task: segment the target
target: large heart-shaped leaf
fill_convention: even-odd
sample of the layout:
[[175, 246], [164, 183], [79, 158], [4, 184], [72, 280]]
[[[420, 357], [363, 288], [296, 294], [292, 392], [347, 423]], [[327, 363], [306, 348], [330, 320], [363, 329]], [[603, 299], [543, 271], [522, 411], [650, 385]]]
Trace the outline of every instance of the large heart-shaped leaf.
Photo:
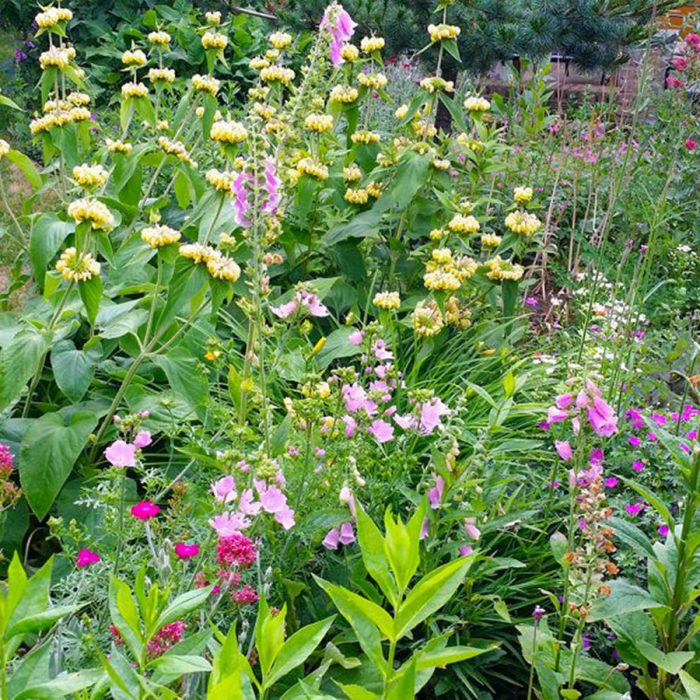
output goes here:
[[19, 464], [20, 480], [24, 495], [32, 510], [39, 519], [43, 519], [47, 514], [57, 495], [70, 474], [75, 463], [97, 423], [97, 416], [92, 412], [81, 411], [73, 413], [68, 420], [60, 412], [44, 414], [30, 426], [25, 435], [21, 447]]

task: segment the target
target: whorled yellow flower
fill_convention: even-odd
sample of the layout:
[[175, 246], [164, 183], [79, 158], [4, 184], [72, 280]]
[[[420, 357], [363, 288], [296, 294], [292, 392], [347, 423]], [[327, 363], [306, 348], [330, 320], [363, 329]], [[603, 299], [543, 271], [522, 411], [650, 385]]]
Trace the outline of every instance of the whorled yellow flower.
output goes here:
[[65, 69], [75, 57], [75, 50], [71, 48], [62, 48], [53, 46], [41, 54], [39, 58], [40, 67], [44, 70], [51, 67], [61, 70]]
[[328, 168], [318, 160], [308, 157], [307, 157], [300, 160], [296, 165], [296, 169], [299, 174], [305, 174], [320, 180], [324, 180], [328, 178], [329, 174]]
[[377, 90], [384, 88], [387, 84], [388, 80], [384, 74], [380, 73], [359, 73], [358, 80], [361, 85], [370, 89]]
[[420, 81], [419, 87], [431, 94], [441, 91], [449, 93], [454, 91], [454, 81], [447, 81], [440, 77], [434, 76], [428, 76]]
[[432, 42], [437, 42], [443, 40], [455, 39], [460, 36], [461, 30], [459, 26], [442, 23], [437, 25], [431, 23], [428, 27], [428, 32]]
[[175, 72], [173, 69], [163, 68], [151, 68], [148, 73], [148, 78], [150, 82], [157, 83], [173, 83], [175, 79]]
[[417, 304], [411, 315], [411, 320], [415, 335], [422, 337], [431, 337], [436, 335], [441, 331], [444, 326], [444, 321], [442, 313], [434, 300], [422, 301]]
[[380, 37], [370, 36], [372, 37], [365, 37], [361, 40], [360, 47], [363, 52], [368, 54], [377, 51], [381, 51], [385, 46], [385, 42], [384, 38]]
[[10, 144], [6, 141], [2, 139], [0, 139], [0, 158], [4, 157], [5, 156], [9, 153], [11, 149]]
[[358, 165], [353, 163], [343, 168], [343, 177], [346, 182], [356, 182], [362, 179], [362, 172]]
[[113, 216], [107, 206], [98, 200], [91, 198], [83, 198], [70, 203], [68, 207], [68, 215], [75, 220], [76, 223], [89, 222], [93, 230], [99, 230], [107, 232], [111, 231], [115, 225], [115, 221]]
[[174, 229], [165, 225], [157, 224], [143, 229], [140, 235], [142, 240], [150, 247], [154, 249], [163, 247], [177, 242], [181, 237], [181, 233]]
[[342, 104], [350, 104], [356, 101], [359, 97], [359, 93], [357, 89], [351, 86], [337, 85], [332, 88], [329, 97], [329, 101], [333, 103]]
[[445, 159], [435, 158], [431, 162], [431, 166], [437, 170], [441, 171], [445, 171], [449, 170], [451, 164], [449, 160]]
[[231, 193], [233, 184], [234, 176], [230, 173], [226, 172], [222, 172], [216, 169], [209, 169], [205, 175], [206, 180], [217, 190], [224, 193], [229, 194]]
[[524, 211], [517, 210], [509, 213], [506, 217], [504, 222], [507, 228], [513, 232], [528, 237], [532, 236], [541, 228], [542, 224], [540, 220], [534, 214]]
[[100, 263], [95, 260], [91, 254], [87, 253], [78, 254], [75, 247], [70, 247], [64, 250], [56, 264], [55, 268], [62, 276], [64, 280], [77, 283], [84, 282], [100, 274], [101, 268]]
[[524, 273], [523, 267], [510, 261], [503, 260], [500, 256], [496, 256], [492, 259], [487, 261], [486, 265], [488, 269], [487, 277], [495, 281], [508, 280], [517, 281], [521, 279]]
[[197, 163], [192, 159], [183, 143], [179, 141], [173, 141], [162, 135], [158, 140], [159, 147], [166, 153], [174, 156], [179, 160], [188, 164], [192, 167], [196, 167]]
[[83, 164], [74, 167], [72, 171], [73, 179], [82, 187], [86, 189], [93, 189], [104, 185], [108, 182], [109, 175], [106, 169], [101, 165], [95, 165]]
[[231, 258], [220, 255], [209, 259], [206, 263], [207, 269], [211, 276], [217, 279], [225, 281], [234, 282], [239, 279], [241, 271], [239, 265]]
[[267, 58], [260, 56], [255, 56], [249, 60], [249, 66], [252, 70], [259, 71], [266, 68], [270, 66], [270, 62]]
[[348, 62], [352, 62], [356, 61], [359, 57], [359, 51], [358, 47], [353, 44], [349, 43], [345, 43], [341, 48], [341, 55], [342, 59]]
[[373, 304], [383, 310], [397, 310], [400, 308], [401, 302], [399, 293], [394, 291], [383, 291], [376, 294], [373, 299]]
[[486, 233], [481, 235], [481, 246], [486, 249], [490, 249], [498, 247], [502, 241], [502, 237], [495, 234]]
[[311, 131], [318, 133], [322, 133], [330, 131], [333, 126], [333, 116], [325, 114], [310, 113], [305, 119], [304, 123], [305, 127]]
[[211, 260], [215, 259], [221, 255], [220, 253], [210, 246], [198, 243], [192, 243], [188, 244], [184, 244], [179, 247], [179, 255], [184, 258], [192, 260], [195, 264], [207, 263]]
[[271, 34], [269, 38], [270, 44], [276, 49], [281, 50], [291, 45], [293, 38], [289, 33], [283, 32], [276, 32]]
[[471, 112], [484, 112], [489, 110], [491, 106], [489, 101], [483, 97], [475, 96], [470, 96], [465, 99], [464, 104], [465, 109]]
[[107, 147], [107, 150], [111, 153], [117, 153], [125, 155], [129, 155], [133, 151], [133, 147], [132, 143], [124, 142], [121, 140], [114, 140], [107, 138], [105, 142]]
[[121, 58], [123, 64], [130, 67], [135, 66], [139, 67], [145, 65], [147, 62], [146, 54], [140, 49], [131, 49], [123, 52]]
[[351, 204], [364, 205], [369, 201], [369, 194], [365, 188], [347, 188], [344, 194], [344, 200]]
[[150, 43], [161, 47], [168, 46], [171, 41], [171, 36], [167, 32], [160, 30], [162, 31], [154, 31], [149, 33], [147, 38]]
[[409, 110], [409, 105], [403, 104], [396, 109], [395, 114], [396, 119], [400, 120], [400, 121], [404, 119], [407, 115]]
[[254, 102], [252, 109], [253, 113], [265, 120], [270, 120], [275, 115], [276, 109], [271, 105], [261, 102]]
[[459, 214], [455, 214], [448, 224], [448, 228], [453, 232], [459, 233], [472, 234], [478, 232], [480, 228], [480, 223], [473, 215], [466, 216]]
[[446, 322], [450, 325], [463, 329], [468, 328], [471, 324], [471, 312], [468, 308], [460, 306], [459, 301], [456, 296], [450, 296], [445, 303], [445, 313], [444, 317]]
[[205, 19], [207, 24], [211, 26], [216, 26], [220, 25], [222, 16], [220, 11], [210, 11], [205, 13]]
[[210, 138], [215, 141], [222, 143], [233, 144], [237, 144], [245, 141], [248, 136], [247, 130], [240, 122], [221, 120], [213, 123], [210, 132]]
[[84, 93], [78, 92], [72, 92], [68, 94], [66, 99], [69, 104], [74, 106], [83, 107], [89, 104], [91, 100], [90, 96]]
[[430, 239], [434, 241], [439, 241], [444, 239], [448, 236], [448, 232], [442, 228], [432, 229], [429, 235]]
[[377, 182], [370, 182], [365, 187], [370, 197], [375, 199], [379, 198], [382, 194], [384, 189], [384, 184]]
[[213, 96], [216, 96], [221, 82], [212, 76], [196, 74], [192, 76], [192, 84], [195, 90], [199, 92], [205, 92]]
[[148, 88], [143, 83], [137, 82], [128, 82], [122, 85], [121, 90], [122, 96], [125, 98], [142, 98], [148, 96]]
[[514, 192], [513, 199], [516, 204], [527, 204], [532, 200], [533, 196], [533, 189], [530, 187], [525, 187], [522, 186], [514, 188]]
[[429, 119], [417, 119], [412, 122], [411, 126], [416, 136], [428, 140], [434, 138], [437, 134], [437, 129], [433, 122]]
[[353, 133], [351, 139], [353, 143], [372, 144], [379, 143], [381, 137], [379, 133], [366, 130], [361, 130]]
[[228, 44], [228, 37], [223, 34], [211, 31], [207, 31], [202, 37], [201, 42], [202, 46], [206, 49], [222, 50], [226, 48]]
[[282, 66], [273, 65], [273, 66], [264, 67], [260, 72], [260, 77], [262, 81], [269, 83], [278, 82], [286, 86], [290, 85], [295, 76], [295, 72], [291, 69], [282, 67]]

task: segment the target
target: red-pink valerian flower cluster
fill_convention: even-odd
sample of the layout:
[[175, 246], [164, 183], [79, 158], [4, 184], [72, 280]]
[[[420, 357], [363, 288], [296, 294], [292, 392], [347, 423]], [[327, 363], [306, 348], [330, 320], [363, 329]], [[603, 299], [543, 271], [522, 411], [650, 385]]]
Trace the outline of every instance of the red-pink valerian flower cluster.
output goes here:
[[343, 44], [350, 40], [357, 25], [346, 10], [342, 6], [337, 3], [333, 3], [326, 8], [320, 25], [320, 29], [329, 35], [329, 45], [331, 62], [336, 67], [343, 63], [342, 52]]
[[7, 507], [12, 506], [20, 498], [20, 490], [11, 478], [13, 471], [13, 455], [8, 445], [0, 442], [0, 511]]
[[182, 637], [186, 628], [185, 622], [180, 621], [174, 621], [161, 628], [152, 638], [147, 645], [147, 651], [149, 658], [153, 659], [161, 656], [172, 648]]
[[240, 226], [247, 228], [251, 226], [250, 212], [255, 204], [254, 199], [257, 195], [263, 202], [258, 202], [261, 211], [265, 214], [273, 215], [277, 213], [281, 201], [280, 182], [277, 176], [277, 168], [273, 159], [269, 158], [265, 162], [265, 167], [257, 188], [255, 186], [255, 176], [251, 173], [244, 170], [237, 176], [232, 185], [232, 190], [234, 195], [233, 204], [236, 223]]
[[672, 68], [678, 75], [670, 74], [666, 79], [666, 86], [672, 89], [680, 89], [685, 88], [687, 84], [697, 77], [694, 73], [700, 58], [700, 36], [696, 33], [689, 33], [681, 43], [676, 47], [676, 54], [670, 62]]
[[274, 518], [286, 531], [295, 525], [295, 511], [289, 507], [286, 495], [280, 487], [286, 485], [281, 470], [277, 475], [277, 484], [269, 484], [266, 480], [253, 479], [253, 488], [243, 489], [239, 496], [233, 476], [227, 476], [220, 479], [212, 485], [212, 490], [217, 501], [224, 504], [234, 504], [237, 500], [237, 510], [228, 511], [221, 513], [210, 520], [210, 524], [220, 537], [227, 537], [249, 527], [252, 523], [252, 518], [263, 512], [273, 515]]

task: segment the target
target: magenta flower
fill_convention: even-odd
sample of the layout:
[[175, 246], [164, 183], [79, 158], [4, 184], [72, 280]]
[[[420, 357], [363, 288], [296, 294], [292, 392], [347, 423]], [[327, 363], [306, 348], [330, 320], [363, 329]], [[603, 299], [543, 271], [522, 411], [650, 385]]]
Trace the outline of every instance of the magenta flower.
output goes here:
[[547, 421], [549, 424], [554, 423], [566, 421], [568, 418], [568, 413], [564, 410], [559, 409], [555, 406], [553, 406], [548, 409], [547, 417]]
[[150, 431], [141, 431], [134, 437], [134, 446], [139, 449], [142, 449], [148, 446], [152, 443], [152, 439]]
[[619, 483], [617, 478], [615, 477], [607, 477], [604, 482], [604, 486], [607, 488], [615, 488], [618, 484]]
[[460, 547], [459, 551], [459, 555], [462, 557], [468, 556], [472, 554], [473, 552], [473, 547], [469, 545], [464, 546]]
[[333, 528], [328, 531], [323, 540], [322, 544], [326, 549], [331, 550], [337, 550], [340, 540], [340, 532], [338, 528]]
[[149, 500], [145, 501], [142, 501], [131, 507], [130, 512], [133, 517], [143, 521], [147, 521], [160, 513], [160, 507]]
[[330, 40], [329, 46], [331, 62], [336, 67], [345, 62], [341, 55], [343, 44], [351, 38], [357, 25], [352, 19], [347, 11], [340, 5], [334, 2], [326, 8], [320, 25], [320, 29], [328, 33]]
[[574, 401], [574, 397], [570, 392], [566, 392], [556, 397], [555, 402], [556, 407], [560, 409], [565, 409]]
[[469, 518], [465, 518], [463, 524], [465, 532], [468, 537], [473, 540], [477, 540], [480, 538], [481, 534], [480, 530], [476, 526], [476, 518], [472, 517], [467, 517]]
[[439, 475], [435, 477], [435, 486], [429, 490], [428, 495], [428, 499], [432, 509], [437, 509], [441, 502], [444, 488], [445, 484], [444, 479]]
[[633, 461], [632, 464], [632, 469], [636, 472], [641, 472], [644, 468], [644, 463], [640, 461]]
[[638, 501], [632, 504], [625, 504], [625, 510], [629, 516], [635, 516], [639, 514], [644, 508], [644, 504]]
[[391, 424], [381, 419], [375, 419], [366, 430], [380, 443], [390, 442], [394, 436], [394, 429]]
[[427, 538], [429, 533], [430, 525], [429, 517], [428, 519], [427, 517], [423, 520], [419, 537], [421, 541]]
[[565, 461], [572, 459], [573, 455], [573, 451], [569, 442], [565, 440], [566, 441], [554, 441], [555, 448], [561, 459]]
[[136, 464], [136, 445], [128, 443], [123, 440], [119, 439], [106, 448], [104, 452], [105, 457], [112, 466], [121, 467], [134, 467]]
[[601, 437], [609, 437], [615, 434], [618, 430], [617, 423], [617, 418], [612, 407], [601, 398], [597, 396], [593, 399], [593, 406], [589, 406], [587, 410], [590, 424], [594, 431]]
[[174, 552], [179, 559], [184, 560], [196, 557], [200, 551], [200, 547], [198, 543], [189, 544], [182, 542], [180, 542], [174, 545]]
[[641, 440], [639, 437], [635, 436], [630, 436], [628, 439], [629, 444], [632, 446], [637, 447], [641, 445]]
[[348, 522], [344, 522], [340, 527], [339, 534], [339, 542], [344, 545], [348, 545], [355, 542], [355, 535], [352, 523]]
[[669, 525], [665, 524], [661, 524], [657, 529], [658, 534], [663, 537], [667, 537], [670, 531]]
[[83, 549], [79, 551], [75, 561], [77, 567], [82, 568], [100, 562], [100, 555], [96, 552], [94, 552], [89, 549]]

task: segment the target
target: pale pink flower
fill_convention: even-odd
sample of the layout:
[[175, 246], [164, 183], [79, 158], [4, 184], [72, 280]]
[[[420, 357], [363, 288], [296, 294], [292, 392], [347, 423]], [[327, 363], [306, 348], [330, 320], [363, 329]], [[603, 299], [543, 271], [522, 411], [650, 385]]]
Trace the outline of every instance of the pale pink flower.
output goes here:
[[230, 537], [236, 534], [250, 525], [250, 521], [239, 513], [222, 513], [209, 520], [209, 523], [221, 538]]
[[141, 431], [137, 433], [134, 439], [134, 446], [139, 449], [142, 449], [148, 446], [152, 443], [152, 439], [150, 431]]
[[605, 437], [609, 437], [613, 435], [617, 432], [617, 418], [612, 407], [601, 398], [596, 396], [593, 401], [593, 406], [589, 406], [587, 410], [590, 424], [594, 431], [600, 436]]
[[450, 409], [439, 398], [435, 398], [428, 402], [423, 402], [420, 406], [420, 431], [422, 434], [429, 435], [437, 428], [442, 427], [441, 418], [443, 416], [449, 415]]
[[285, 505], [282, 509], [274, 514], [275, 520], [286, 530], [288, 530], [295, 525], [295, 511]]
[[221, 478], [212, 484], [212, 490], [217, 501], [225, 503], [228, 503], [236, 499], [237, 495], [235, 481], [233, 476], [228, 475]]
[[353, 345], [357, 346], [361, 345], [364, 339], [364, 331], [358, 330], [350, 334], [348, 337], [349, 342]]
[[273, 514], [281, 512], [287, 506], [287, 498], [283, 492], [277, 487], [269, 485], [264, 480], [255, 480], [254, 483], [259, 495], [259, 499], [263, 509], [268, 513]]
[[380, 443], [384, 443], [392, 440], [394, 436], [394, 427], [389, 423], [380, 419], [375, 419], [366, 430]]
[[560, 409], [565, 409], [571, 404], [574, 399], [572, 394], [569, 392], [560, 395], [556, 397], [555, 402], [556, 407]]
[[343, 63], [342, 52], [343, 44], [351, 38], [357, 25], [352, 19], [348, 12], [337, 3], [333, 3], [326, 8], [319, 28], [328, 32], [330, 39], [329, 45], [331, 62], [336, 67]]
[[463, 557], [471, 555], [473, 553], [473, 549], [471, 545], [467, 545], [459, 548], [459, 555]]
[[326, 549], [331, 550], [337, 550], [339, 545], [340, 537], [340, 533], [338, 528], [333, 528], [328, 531], [323, 540], [322, 544]]
[[437, 509], [441, 502], [445, 483], [443, 478], [439, 475], [435, 477], [435, 485], [428, 491], [428, 499], [432, 509]]
[[560, 422], [567, 420], [568, 416], [567, 412], [556, 407], [554, 405], [548, 409], [547, 420], [550, 424]]
[[244, 514], [254, 516], [258, 514], [262, 508], [262, 504], [258, 501], [254, 501], [254, 494], [252, 489], [246, 489], [241, 492], [239, 503], [239, 510]]
[[480, 538], [481, 534], [480, 530], [476, 526], [476, 518], [472, 517], [464, 518], [464, 522], [463, 524], [465, 532], [472, 540], [477, 540]]
[[136, 446], [119, 439], [106, 448], [104, 452], [105, 457], [110, 464], [117, 467], [134, 467], [136, 464]]
[[270, 311], [274, 314], [280, 318], [286, 319], [296, 310], [297, 306], [297, 299], [293, 299], [288, 302], [277, 307], [270, 306]]

